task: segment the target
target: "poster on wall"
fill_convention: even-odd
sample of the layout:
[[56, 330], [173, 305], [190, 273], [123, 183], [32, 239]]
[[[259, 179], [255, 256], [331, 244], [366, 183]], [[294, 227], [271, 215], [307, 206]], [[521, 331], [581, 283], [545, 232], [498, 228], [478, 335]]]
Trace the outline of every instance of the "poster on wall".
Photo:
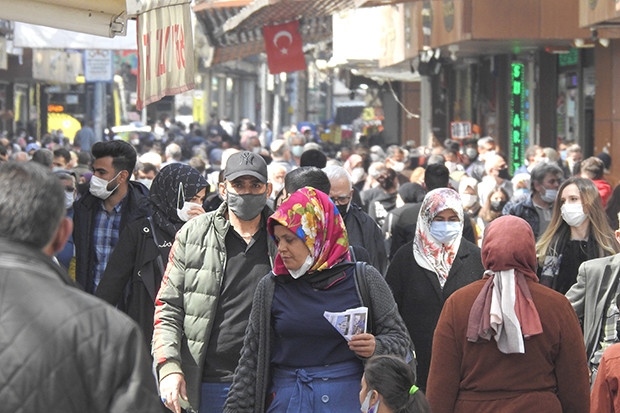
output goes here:
[[470, 121], [454, 121], [456, 122], [451, 122], [450, 126], [451, 130], [451, 139], [464, 139], [472, 137], [472, 129]]

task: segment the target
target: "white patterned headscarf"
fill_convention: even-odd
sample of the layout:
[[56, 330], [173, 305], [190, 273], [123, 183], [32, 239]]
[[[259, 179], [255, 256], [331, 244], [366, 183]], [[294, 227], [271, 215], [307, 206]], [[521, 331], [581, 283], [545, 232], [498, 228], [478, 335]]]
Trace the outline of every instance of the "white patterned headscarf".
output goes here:
[[[440, 285], [443, 288], [455, 258], [461, 242], [463, 227], [463, 207], [458, 193], [452, 189], [448, 188], [439, 188], [429, 192], [425, 197], [422, 204], [418, 218], [413, 244], [413, 252], [416, 262], [422, 267], [437, 274]], [[436, 215], [448, 209], [453, 210], [458, 216], [460, 223], [460, 234], [447, 244], [442, 244], [431, 235], [430, 228], [432, 222]]]

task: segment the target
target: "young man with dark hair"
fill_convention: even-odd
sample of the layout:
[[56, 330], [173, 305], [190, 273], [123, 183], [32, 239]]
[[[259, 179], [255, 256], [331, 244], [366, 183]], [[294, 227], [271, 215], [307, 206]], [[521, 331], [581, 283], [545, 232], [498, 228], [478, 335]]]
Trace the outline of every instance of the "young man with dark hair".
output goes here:
[[93, 293], [97, 286], [112, 251], [118, 241], [121, 229], [134, 220], [147, 216], [150, 212], [147, 199], [148, 189], [141, 183], [130, 180], [135, 166], [137, 155], [131, 144], [120, 140], [95, 143], [92, 148], [93, 162], [92, 166], [93, 172], [88, 193], [81, 197], [74, 205], [74, 240], [76, 247], [76, 281], [86, 292]]

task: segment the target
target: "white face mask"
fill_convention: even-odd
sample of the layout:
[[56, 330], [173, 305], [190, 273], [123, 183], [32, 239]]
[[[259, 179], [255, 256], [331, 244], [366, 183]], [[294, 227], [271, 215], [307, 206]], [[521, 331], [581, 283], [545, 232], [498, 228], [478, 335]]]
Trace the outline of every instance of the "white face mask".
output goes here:
[[119, 176], [120, 172], [111, 180], [107, 181], [94, 175], [92, 176], [90, 181], [89, 192], [94, 196], [103, 200], [109, 198], [115, 190], [119, 187], [118, 183], [112, 190], [108, 190], [107, 187], [109, 183], [115, 180]]
[[357, 167], [353, 169], [351, 173], [352, 179], [354, 183], [360, 182], [364, 178], [365, 174], [364, 168], [362, 167]]
[[546, 189], [545, 187], [545, 193], [541, 194], [541, 198], [544, 202], [549, 203], [553, 203], [555, 200], [557, 196], [558, 192], [558, 190], [554, 189]]
[[150, 189], [153, 181], [154, 180], [146, 178], [142, 178], [137, 180], [144, 185], [149, 189]]
[[200, 204], [189, 202], [184, 202], [183, 208], [181, 209], [177, 209], [177, 214], [179, 218], [180, 219], [185, 222], [189, 221], [192, 218], [189, 216], [189, 212], [192, 208], [197, 207], [202, 207], [202, 205]]
[[65, 209], [71, 209], [75, 200], [75, 193], [72, 191], [65, 191]]
[[401, 172], [404, 170], [404, 166], [405, 166], [403, 162], [393, 162], [390, 168], [396, 172]]
[[313, 257], [309, 254], [300, 268], [296, 270], [293, 270], [289, 269], [289, 272], [291, 276], [295, 279], [297, 279], [306, 273], [312, 266], [314, 262], [314, 261]]
[[461, 227], [460, 222], [442, 221], [432, 221], [430, 228], [430, 234], [439, 242], [443, 244], [449, 243], [461, 234]]
[[561, 213], [562, 217], [567, 224], [572, 227], [578, 227], [584, 222], [587, 217], [584, 212], [582, 204], [564, 204], [561, 208]]
[[279, 193], [284, 187], [284, 183], [275, 182], [271, 184], [273, 188], [272, 193], [275, 194]]
[[473, 206], [477, 201], [478, 199], [477, 195], [467, 194], [462, 194], [460, 195], [462, 203], [462, 204], [464, 208], [469, 208]]
[[376, 404], [371, 407], [370, 404], [370, 400], [372, 396], [373, 391], [371, 389], [368, 393], [361, 406], [361, 411], [364, 413], [374, 413], [378, 411], [379, 405], [380, 400], [377, 400]]

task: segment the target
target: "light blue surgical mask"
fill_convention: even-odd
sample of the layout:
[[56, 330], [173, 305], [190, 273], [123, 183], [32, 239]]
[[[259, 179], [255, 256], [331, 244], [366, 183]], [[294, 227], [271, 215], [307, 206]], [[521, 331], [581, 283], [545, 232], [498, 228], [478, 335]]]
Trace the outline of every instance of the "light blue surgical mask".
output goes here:
[[439, 242], [443, 244], [447, 244], [454, 240], [457, 236], [461, 235], [461, 226], [460, 222], [444, 221], [432, 221], [430, 228], [430, 234]]

